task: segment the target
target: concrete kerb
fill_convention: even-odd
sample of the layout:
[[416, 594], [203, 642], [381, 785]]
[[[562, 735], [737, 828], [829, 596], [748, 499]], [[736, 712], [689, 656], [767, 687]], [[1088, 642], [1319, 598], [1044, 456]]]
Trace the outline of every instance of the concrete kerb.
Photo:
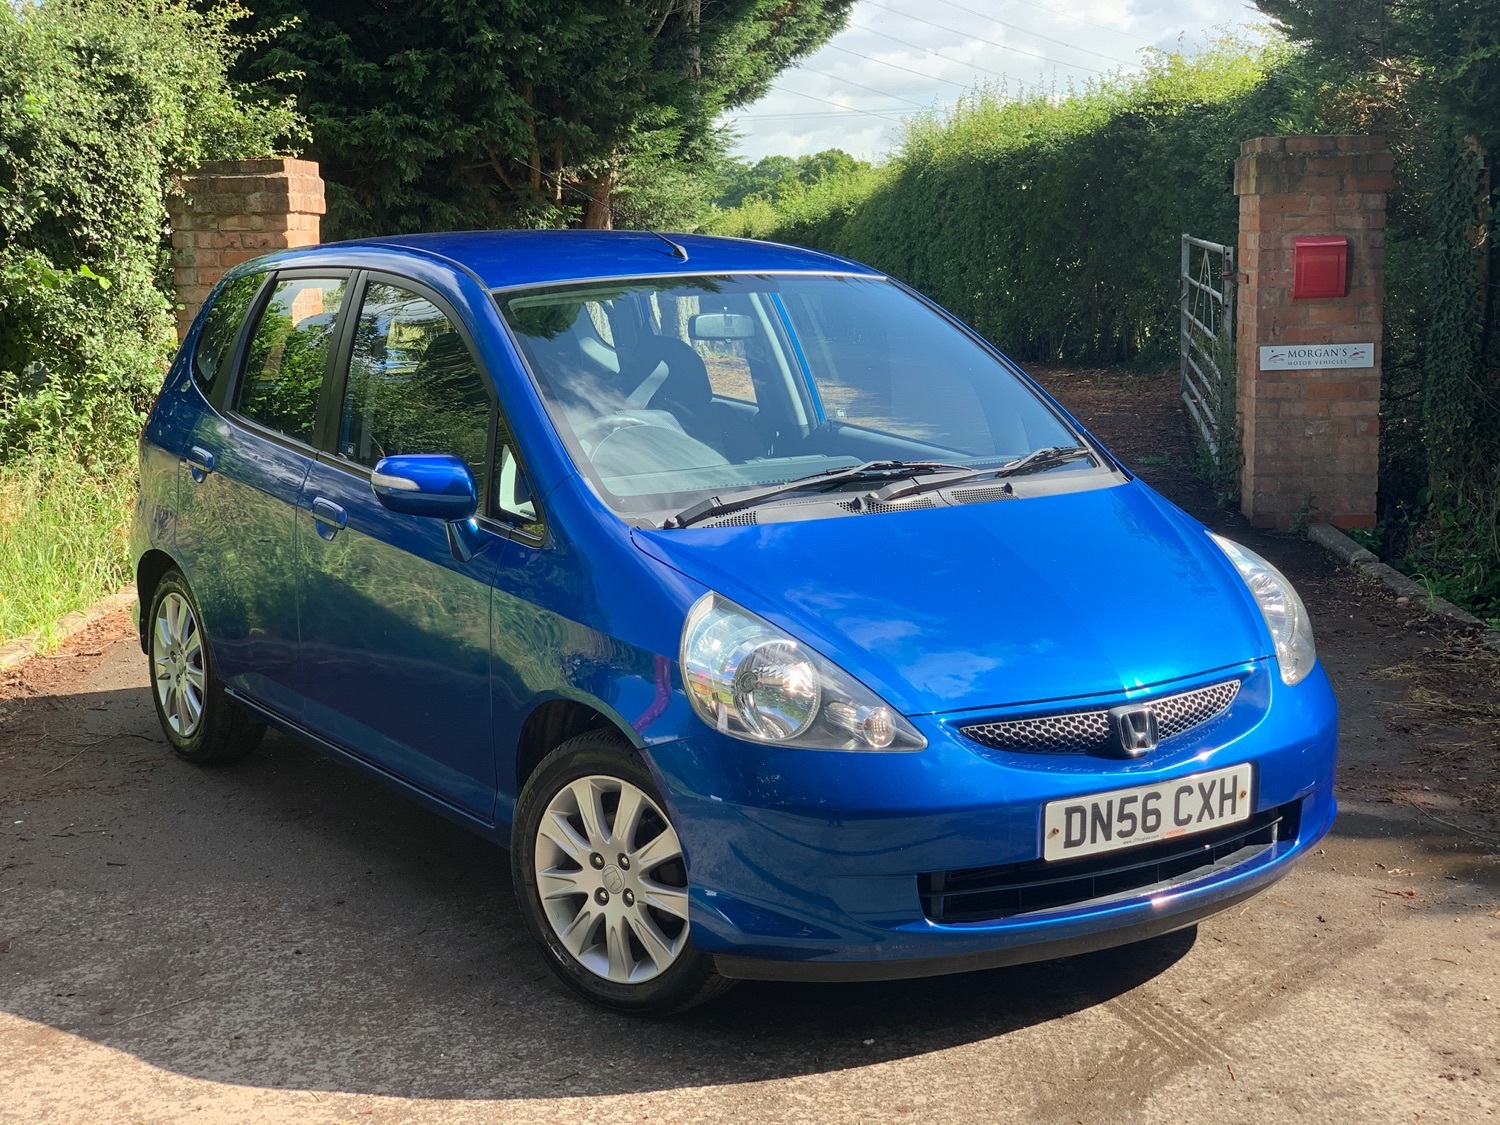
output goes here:
[[1478, 629], [1481, 643], [1500, 653], [1500, 633], [1473, 614], [1430, 592], [1426, 587], [1384, 563], [1373, 553], [1330, 524], [1316, 523], [1308, 526], [1307, 537], [1361, 572], [1380, 581], [1401, 596], [1427, 608], [1430, 613], [1446, 617]]
[[[67, 614], [56, 622], [52, 631], [59, 644], [95, 622], [112, 613], [130, 609], [137, 602], [134, 588], [127, 588], [97, 601], [86, 609]], [[39, 630], [0, 646], [0, 672], [9, 671], [40, 652], [48, 630]]]

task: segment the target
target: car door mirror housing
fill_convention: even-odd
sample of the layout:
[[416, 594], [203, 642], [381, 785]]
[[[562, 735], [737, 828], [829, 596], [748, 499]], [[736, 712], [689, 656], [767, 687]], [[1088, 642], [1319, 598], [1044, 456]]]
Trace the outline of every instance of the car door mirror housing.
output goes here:
[[436, 518], [448, 522], [467, 521], [476, 514], [478, 499], [477, 487], [468, 466], [460, 457], [444, 454], [409, 454], [382, 458], [373, 468], [370, 487], [383, 506], [396, 513]]

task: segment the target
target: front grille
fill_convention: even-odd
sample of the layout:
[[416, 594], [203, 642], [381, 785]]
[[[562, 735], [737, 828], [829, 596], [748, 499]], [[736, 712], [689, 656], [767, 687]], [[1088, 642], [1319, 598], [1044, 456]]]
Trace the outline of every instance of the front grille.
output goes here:
[[[1030, 753], [1110, 753], [1116, 749], [1107, 709], [1069, 712], [1004, 721], [972, 724], [958, 728], [965, 736], [991, 748]], [[1162, 742], [1200, 726], [1226, 712], [1240, 690], [1240, 680], [1234, 679], [1206, 687], [1140, 702], [1157, 712], [1158, 738]]]
[[1102, 855], [1060, 862], [1030, 861], [1025, 863], [918, 874], [918, 888], [924, 914], [931, 922], [947, 924], [989, 921], [1089, 902], [1130, 892], [1151, 892], [1250, 860], [1278, 842], [1294, 840], [1298, 834], [1300, 802], [1290, 802], [1227, 828]]

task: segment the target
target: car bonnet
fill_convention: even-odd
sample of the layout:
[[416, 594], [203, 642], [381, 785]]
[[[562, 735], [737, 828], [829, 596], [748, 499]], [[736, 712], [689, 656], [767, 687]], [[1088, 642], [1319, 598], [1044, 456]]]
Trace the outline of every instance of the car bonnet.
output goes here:
[[1149, 686], [1271, 655], [1272, 643], [1252, 600], [1231, 565], [1199, 525], [1134, 480], [1114, 487], [969, 505], [740, 526], [631, 533], [639, 549], [785, 629], [857, 677], [905, 714], [936, 713], [1060, 699]]

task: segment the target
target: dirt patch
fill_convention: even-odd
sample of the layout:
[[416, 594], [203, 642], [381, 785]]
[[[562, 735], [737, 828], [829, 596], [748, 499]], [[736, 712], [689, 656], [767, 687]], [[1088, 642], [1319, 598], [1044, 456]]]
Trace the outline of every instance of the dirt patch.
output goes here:
[[1402, 760], [1416, 771], [1391, 794], [1436, 818], [1445, 803], [1433, 794], [1452, 794], [1465, 808], [1492, 816], [1500, 811], [1500, 654], [1461, 639], [1422, 651], [1419, 655], [1374, 671], [1374, 676], [1393, 681], [1405, 687], [1405, 696], [1387, 705], [1384, 724], [1413, 748], [1411, 755]]
[[32, 657], [8, 672], [0, 673], [0, 700], [67, 694], [67, 688], [86, 679], [98, 666], [110, 644], [135, 634], [135, 624], [128, 612], [121, 611], [102, 617], [70, 637], [53, 653]]

